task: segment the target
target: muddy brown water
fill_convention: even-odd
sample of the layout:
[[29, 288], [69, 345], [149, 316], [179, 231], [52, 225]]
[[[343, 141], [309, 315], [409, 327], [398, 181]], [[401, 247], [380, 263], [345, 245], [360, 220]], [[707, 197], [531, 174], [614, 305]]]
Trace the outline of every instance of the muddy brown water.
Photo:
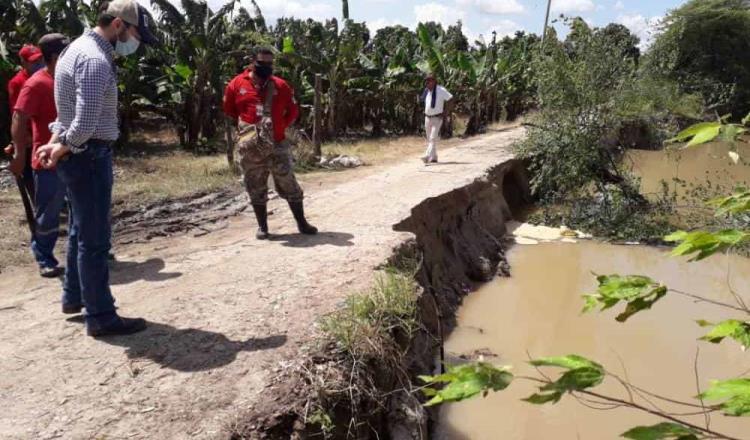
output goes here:
[[[678, 150], [645, 151], [641, 150], [630, 150], [625, 158], [625, 162], [635, 174], [641, 177], [641, 192], [648, 195], [656, 195], [661, 193], [662, 181], [668, 182], [670, 192], [676, 192], [678, 196], [684, 196], [689, 190], [691, 185], [701, 185], [706, 186], [710, 184], [712, 192], [720, 194], [727, 193], [738, 186], [750, 187], [750, 145], [739, 143], [735, 146], [741, 159], [738, 163], [734, 163], [729, 156], [730, 147], [726, 144], [720, 143], [710, 143], [701, 146]], [[686, 186], [676, 183], [674, 179], [682, 180], [690, 185]]]
[[[576, 353], [602, 363], [611, 372], [630, 379], [633, 384], [664, 396], [691, 402], [697, 393], [694, 362], [698, 348], [698, 372], [702, 388], [712, 379], [735, 377], [750, 370], [750, 355], [732, 340], [718, 345], [697, 341], [706, 331], [695, 324], [694, 319], [720, 320], [743, 315], [674, 294], [667, 295], [649, 311], [638, 314], [622, 325], [613, 319], [621, 307], [602, 313], [581, 314], [582, 294], [593, 291], [596, 283], [592, 272], [648, 275], [676, 289], [699, 294], [724, 302], [733, 301], [726, 280], [746, 298], [750, 298], [750, 260], [739, 257], [718, 256], [695, 264], [669, 257], [666, 250], [639, 246], [618, 246], [589, 241], [573, 244], [557, 242], [514, 246], [508, 255], [513, 277], [497, 279], [468, 297], [458, 314], [458, 326], [445, 344], [449, 358], [480, 352], [485, 354], [485, 360], [500, 365], [512, 365], [516, 375], [534, 375], [534, 371], [525, 362], [528, 358]], [[659, 423], [658, 418], [626, 408], [604, 411], [587, 408], [569, 395], [556, 405], [534, 406], [519, 400], [535, 392], [534, 384], [517, 380], [507, 390], [481, 398], [443, 406], [436, 438], [445, 440], [612, 439], [633, 426]], [[750, 420], [716, 415], [710, 419], [713, 429], [738, 438], [750, 438]], [[615, 379], [607, 378], [597, 391], [621, 398], [628, 395]], [[689, 422], [704, 425], [704, 417], [685, 417]], [[658, 406], [669, 411], [673, 406], [655, 400]], [[554, 369], [544, 370], [556, 378]]]

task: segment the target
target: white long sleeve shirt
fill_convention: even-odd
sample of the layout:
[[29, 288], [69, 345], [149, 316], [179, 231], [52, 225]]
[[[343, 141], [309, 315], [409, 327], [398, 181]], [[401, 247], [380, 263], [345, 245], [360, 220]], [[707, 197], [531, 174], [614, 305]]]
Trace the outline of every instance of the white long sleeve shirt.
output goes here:
[[[444, 104], [453, 98], [453, 95], [444, 88], [443, 86], [437, 85], [433, 91], [428, 91], [425, 98], [425, 115], [428, 116], [441, 115], [444, 111]], [[432, 107], [432, 93], [437, 93], [434, 107]]]

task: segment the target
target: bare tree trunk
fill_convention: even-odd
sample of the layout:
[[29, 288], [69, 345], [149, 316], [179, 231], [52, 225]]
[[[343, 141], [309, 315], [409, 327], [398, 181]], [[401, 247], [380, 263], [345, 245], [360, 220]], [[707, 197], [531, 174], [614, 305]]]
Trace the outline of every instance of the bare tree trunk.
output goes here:
[[493, 123], [498, 122], [498, 95], [497, 91], [493, 91], [492, 108], [492, 121]]
[[336, 93], [335, 86], [331, 85], [328, 93], [329, 97], [328, 108], [328, 133], [329, 137], [336, 137], [336, 116], [337, 118], [336, 109]]
[[322, 115], [321, 100], [322, 79], [320, 74], [315, 74], [315, 85], [313, 124], [313, 137], [314, 153], [317, 158], [322, 157], [321, 142]]

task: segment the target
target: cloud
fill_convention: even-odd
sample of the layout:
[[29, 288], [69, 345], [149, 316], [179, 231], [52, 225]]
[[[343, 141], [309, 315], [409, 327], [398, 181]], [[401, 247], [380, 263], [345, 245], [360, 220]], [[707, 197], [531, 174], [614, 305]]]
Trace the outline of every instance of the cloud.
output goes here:
[[497, 31], [498, 37], [513, 36], [515, 32], [524, 29], [522, 25], [511, 20], [503, 19], [492, 25], [488, 30], [488, 35], [491, 35], [492, 31]]
[[414, 6], [414, 14], [416, 19], [416, 23], [425, 23], [430, 21], [440, 23], [444, 26], [454, 25], [459, 20], [465, 23], [466, 21], [466, 11], [459, 11], [454, 8], [446, 6], [442, 4], [432, 2]]
[[267, 20], [274, 20], [283, 17], [291, 17], [303, 19], [310, 18], [322, 20], [340, 16], [341, 9], [334, 8], [332, 4], [319, 2], [303, 3], [295, 0], [289, 1], [265, 0], [256, 0], [263, 14]]
[[647, 18], [640, 14], [634, 14], [630, 15], [622, 15], [618, 17], [617, 21], [628, 28], [635, 35], [641, 39], [640, 48], [645, 50], [649, 47], [657, 31], [658, 26], [662, 19], [662, 17], [658, 16]]
[[505, 14], [519, 14], [525, 12], [525, 7], [517, 0], [478, 0], [478, 4], [479, 8], [482, 13], [498, 15]]
[[497, 33], [498, 40], [506, 36], [513, 36], [516, 31], [524, 30], [523, 26], [514, 21], [508, 19], [494, 20], [491, 19], [487, 20], [483, 19], [482, 22], [487, 26], [485, 32], [476, 33], [466, 26], [463, 29], [464, 33], [471, 44], [475, 41], [483, 39], [486, 42], [490, 42], [493, 31]]
[[366, 20], [367, 26], [370, 32], [373, 37], [378, 30], [387, 27], [402, 24], [396, 20], [391, 20], [383, 18], [378, 18], [374, 20]]
[[593, 11], [596, 7], [595, 3], [591, 0], [552, 0], [552, 10], [556, 13], [564, 13], [587, 12]]
[[614, 8], [615, 10], [620, 11], [624, 10], [625, 9], [625, 5], [623, 1], [621, 0], [619, 0], [615, 3]]
[[525, 6], [518, 1], [520, 0], [455, 0], [456, 6], [459, 10], [468, 8], [477, 9], [482, 14], [498, 15], [511, 14], [520, 14], [526, 11]]

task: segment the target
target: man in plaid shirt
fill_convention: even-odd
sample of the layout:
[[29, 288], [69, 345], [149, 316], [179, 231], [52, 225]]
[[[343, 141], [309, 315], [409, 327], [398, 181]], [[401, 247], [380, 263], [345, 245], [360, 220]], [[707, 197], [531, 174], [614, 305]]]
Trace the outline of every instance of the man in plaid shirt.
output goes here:
[[133, 0], [115, 0], [103, 3], [97, 26], [74, 41], [60, 57], [55, 73], [55, 99], [58, 117], [50, 126], [53, 136], [49, 144], [39, 147], [37, 157], [45, 168], [57, 166], [58, 176], [66, 187], [71, 209], [66, 273], [62, 299], [62, 312], [68, 314], [75, 314], [86, 308], [87, 335], [96, 336], [128, 334], [143, 330], [146, 326], [145, 320], [138, 318], [132, 319], [118, 316], [109, 284], [108, 253], [111, 247], [110, 212], [113, 180], [111, 147], [119, 136], [117, 106], [117, 75], [114, 59], [115, 55], [126, 56], [135, 52], [140, 44], [156, 44], [157, 40], [148, 28], [150, 16], [147, 10]]

